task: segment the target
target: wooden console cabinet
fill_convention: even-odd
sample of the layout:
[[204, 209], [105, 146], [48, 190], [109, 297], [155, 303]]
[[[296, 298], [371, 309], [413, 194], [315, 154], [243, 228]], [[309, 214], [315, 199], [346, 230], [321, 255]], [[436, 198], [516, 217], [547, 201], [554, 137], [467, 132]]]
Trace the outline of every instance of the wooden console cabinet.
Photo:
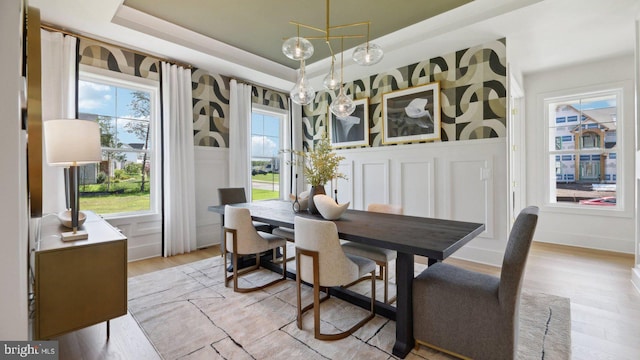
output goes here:
[[34, 339], [49, 339], [76, 330], [115, 318], [127, 313], [127, 239], [123, 234], [94, 213], [86, 211], [87, 219], [82, 228], [88, 232], [89, 238], [85, 240], [63, 242], [60, 238], [60, 233], [69, 230], [61, 226], [57, 218], [52, 216], [42, 220], [40, 241], [36, 245], [34, 252], [34, 291], [35, 311], [33, 323]]

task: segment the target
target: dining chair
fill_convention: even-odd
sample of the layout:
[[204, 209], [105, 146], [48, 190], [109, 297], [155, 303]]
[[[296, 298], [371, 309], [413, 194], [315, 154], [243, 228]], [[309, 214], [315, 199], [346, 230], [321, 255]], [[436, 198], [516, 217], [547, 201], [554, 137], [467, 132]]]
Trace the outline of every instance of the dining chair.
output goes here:
[[[341, 247], [336, 225], [330, 221], [312, 219], [296, 216], [294, 220], [296, 257], [297, 315], [297, 327], [302, 330], [302, 315], [310, 309], [314, 309], [314, 338], [322, 340], [337, 340], [347, 337], [375, 316], [375, 263], [371, 260], [360, 257], [345, 254]], [[366, 317], [345, 331], [331, 334], [321, 333], [320, 303], [330, 298], [330, 293], [328, 288], [348, 284], [368, 273], [371, 273], [371, 295], [370, 312]], [[313, 286], [313, 302], [302, 309], [301, 288], [303, 281]], [[325, 288], [326, 296], [320, 298], [320, 288]]]
[[[246, 203], [247, 201], [245, 189], [241, 187], [232, 187], [228, 188], [218, 188], [218, 194], [220, 205], [234, 204], [241, 203]], [[259, 231], [268, 232], [270, 233], [272, 229], [270, 225], [263, 222], [253, 221], [253, 225]], [[223, 221], [224, 224], [224, 218]]]
[[[382, 248], [354, 242], [344, 242], [342, 246], [345, 253], [359, 256], [374, 260], [379, 268], [379, 274], [376, 278], [383, 281], [384, 287], [384, 303], [391, 303], [396, 300], [396, 295], [390, 298], [388, 295], [389, 262], [397, 258], [397, 252], [393, 250]], [[368, 204], [367, 211], [403, 215], [403, 208], [398, 205], [371, 203], [373, 204]], [[354, 285], [354, 284], [366, 279], [366, 277], [348, 285], [349, 286]]]
[[538, 220], [538, 208], [533, 205], [522, 210], [516, 220], [510, 233], [504, 256], [500, 277], [475, 272], [440, 262], [427, 267], [413, 282], [413, 297], [414, 335], [416, 342], [459, 357], [478, 359], [514, 359], [516, 355], [518, 334], [518, 310], [523, 274], [528, 254]]
[[[249, 288], [240, 288], [238, 285], [238, 280], [240, 276], [252, 271], [259, 269], [261, 256], [258, 254], [270, 250], [275, 251], [278, 246], [282, 248], [283, 259], [286, 259], [286, 240], [268, 233], [257, 231], [252, 223], [250, 209], [234, 207], [226, 205], [225, 210], [224, 237], [222, 243], [222, 255], [224, 259], [224, 272], [225, 286], [228, 286], [229, 281], [233, 280], [234, 292], [248, 292], [261, 289], [281, 281], [286, 280], [286, 261], [282, 261], [282, 277], [263, 285]], [[241, 270], [238, 267], [238, 256], [255, 254], [256, 264]], [[227, 275], [227, 261], [229, 252], [231, 253], [232, 275]]]

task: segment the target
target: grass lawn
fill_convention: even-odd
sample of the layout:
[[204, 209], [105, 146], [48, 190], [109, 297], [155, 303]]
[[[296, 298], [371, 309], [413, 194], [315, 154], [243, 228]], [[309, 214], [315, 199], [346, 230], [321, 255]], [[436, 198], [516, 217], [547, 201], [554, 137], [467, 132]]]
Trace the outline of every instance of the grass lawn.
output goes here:
[[278, 199], [279, 197], [279, 192], [277, 191], [264, 190], [260, 189], [252, 188], [252, 200], [261, 200], [274, 199]]
[[91, 210], [98, 214], [105, 214], [131, 212], [149, 210], [150, 206], [150, 197], [148, 193], [141, 193], [137, 194], [126, 194], [89, 197], [80, 197], [79, 201], [81, 210]]
[[252, 176], [252, 180], [259, 181], [270, 182], [279, 183], [279, 173], [269, 173], [267, 174], [260, 174], [254, 175]]

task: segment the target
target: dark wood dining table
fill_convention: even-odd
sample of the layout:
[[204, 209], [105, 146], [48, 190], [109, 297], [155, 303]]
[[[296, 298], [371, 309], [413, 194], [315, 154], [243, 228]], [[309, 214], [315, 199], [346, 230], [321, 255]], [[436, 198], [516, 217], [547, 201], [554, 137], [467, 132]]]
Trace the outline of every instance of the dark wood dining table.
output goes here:
[[[376, 304], [376, 312], [396, 320], [396, 340], [393, 350], [394, 355], [403, 358], [414, 348], [413, 327], [412, 286], [414, 275], [414, 255], [427, 256], [429, 264], [444, 260], [460, 248], [485, 230], [485, 224], [433, 218], [388, 214], [348, 209], [338, 220], [334, 220], [341, 239], [357, 242], [397, 251], [396, 268], [396, 284], [397, 294], [396, 307], [381, 303]], [[314, 215], [305, 211], [294, 213], [290, 202], [275, 200], [269, 200], [231, 205], [250, 209], [253, 220], [267, 223], [273, 226], [293, 228], [295, 216], [322, 219], [321, 215]], [[366, 307], [368, 302], [359, 295], [344, 289], [336, 289], [335, 294], [344, 299], [350, 300], [360, 306]], [[208, 206], [209, 211], [224, 215], [224, 205]]]

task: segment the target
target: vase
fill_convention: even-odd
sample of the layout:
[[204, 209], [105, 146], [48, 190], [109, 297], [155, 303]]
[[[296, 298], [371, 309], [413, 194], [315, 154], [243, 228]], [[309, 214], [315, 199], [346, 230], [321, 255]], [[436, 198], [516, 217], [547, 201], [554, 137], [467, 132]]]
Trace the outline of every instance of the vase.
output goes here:
[[309, 213], [314, 214], [319, 214], [319, 212], [313, 200], [314, 195], [323, 194], [327, 195], [326, 194], [325, 189], [323, 185], [317, 185], [315, 186], [311, 186], [310, 191], [309, 189], [308, 205], [308, 209]]

